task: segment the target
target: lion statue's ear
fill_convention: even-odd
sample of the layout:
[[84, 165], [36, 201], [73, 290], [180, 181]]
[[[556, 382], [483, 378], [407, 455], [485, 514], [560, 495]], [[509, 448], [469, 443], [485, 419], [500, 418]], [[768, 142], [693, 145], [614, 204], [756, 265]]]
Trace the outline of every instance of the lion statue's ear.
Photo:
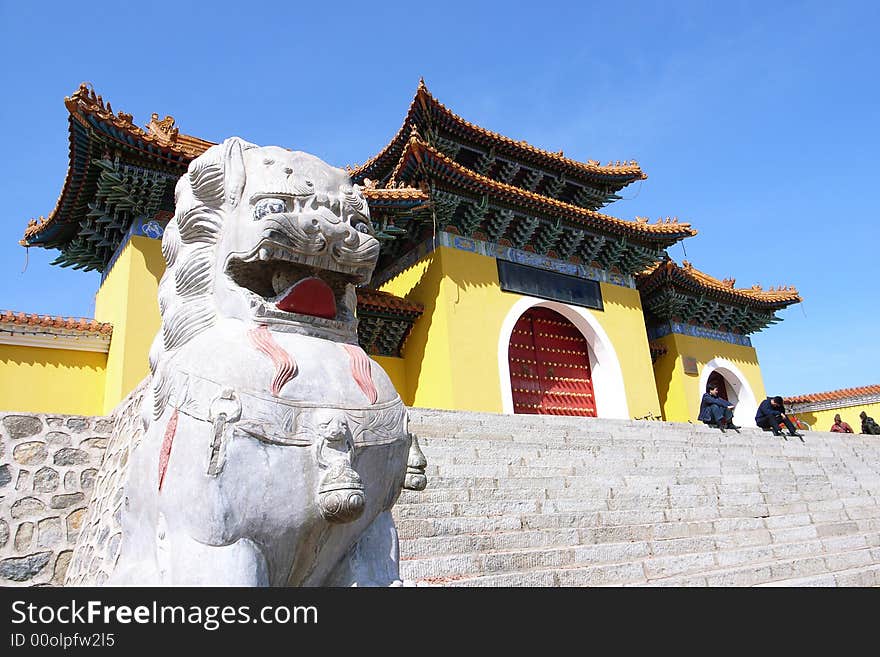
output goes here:
[[191, 162], [188, 169], [188, 176], [193, 193], [200, 202], [215, 208], [225, 201], [234, 207], [240, 201], [246, 179], [243, 151], [258, 146], [236, 137], [232, 137], [217, 145], [213, 146]]
[[250, 148], [256, 148], [256, 145], [236, 137], [232, 137], [225, 140], [222, 145], [224, 153], [225, 185], [226, 202], [233, 207], [238, 204], [245, 186], [246, 177], [243, 151]]

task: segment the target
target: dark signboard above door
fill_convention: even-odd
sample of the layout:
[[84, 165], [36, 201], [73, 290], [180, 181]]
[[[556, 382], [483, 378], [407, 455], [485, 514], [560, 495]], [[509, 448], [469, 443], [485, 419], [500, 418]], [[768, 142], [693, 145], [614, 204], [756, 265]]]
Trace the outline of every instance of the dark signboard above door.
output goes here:
[[536, 268], [499, 259], [497, 263], [501, 290], [600, 310], [604, 309], [600, 286], [598, 282]]

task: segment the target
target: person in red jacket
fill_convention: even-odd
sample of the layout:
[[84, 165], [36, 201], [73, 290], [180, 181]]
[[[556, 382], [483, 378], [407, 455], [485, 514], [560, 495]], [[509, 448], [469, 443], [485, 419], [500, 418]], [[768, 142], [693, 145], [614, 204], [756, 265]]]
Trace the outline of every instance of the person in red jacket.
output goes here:
[[837, 413], [834, 417], [834, 423], [830, 429], [831, 432], [846, 433], [854, 433], [852, 427], [847, 423], [842, 421], [841, 416]]

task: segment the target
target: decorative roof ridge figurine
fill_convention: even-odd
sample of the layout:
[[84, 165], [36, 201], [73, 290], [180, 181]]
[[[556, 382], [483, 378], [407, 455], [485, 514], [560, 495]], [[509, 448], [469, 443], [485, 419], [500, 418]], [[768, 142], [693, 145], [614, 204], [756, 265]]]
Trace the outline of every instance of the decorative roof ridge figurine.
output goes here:
[[390, 512], [402, 488], [425, 488], [425, 458], [407, 428], [407, 411], [386, 373], [357, 346], [354, 286], [370, 280], [379, 249], [363, 194], [343, 170], [331, 167], [312, 155], [230, 138], [193, 160], [175, 188], [176, 212], [165, 231], [161, 248], [168, 266], [158, 289], [162, 324], [149, 355], [151, 375], [121, 404], [106, 455], [96, 480], [94, 497], [66, 577], [69, 585], [323, 586], [400, 584], [396, 530]]

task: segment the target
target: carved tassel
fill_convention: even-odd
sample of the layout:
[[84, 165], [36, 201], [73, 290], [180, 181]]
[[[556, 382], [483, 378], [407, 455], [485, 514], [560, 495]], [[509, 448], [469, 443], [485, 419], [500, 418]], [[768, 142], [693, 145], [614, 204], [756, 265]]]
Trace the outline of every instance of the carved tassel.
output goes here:
[[275, 365], [275, 373], [269, 389], [274, 397], [279, 397], [283, 386], [297, 374], [297, 365], [295, 359], [274, 340], [266, 325], [261, 325], [256, 328], [249, 330], [248, 335], [253, 345], [261, 352], [269, 357]]
[[355, 345], [343, 344], [342, 346], [349, 355], [352, 375], [355, 381], [359, 387], [364, 393], [371, 404], [375, 404], [378, 398], [378, 393], [371, 376], [371, 370], [370, 359], [360, 347]]
[[175, 409], [166, 428], [163, 441], [160, 452], [158, 470], [159, 478], [158, 488], [160, 492], [162, 488], [170, 457], [170, 453], [178, 422], [178, 418], [179, 414], [177, 409]]

